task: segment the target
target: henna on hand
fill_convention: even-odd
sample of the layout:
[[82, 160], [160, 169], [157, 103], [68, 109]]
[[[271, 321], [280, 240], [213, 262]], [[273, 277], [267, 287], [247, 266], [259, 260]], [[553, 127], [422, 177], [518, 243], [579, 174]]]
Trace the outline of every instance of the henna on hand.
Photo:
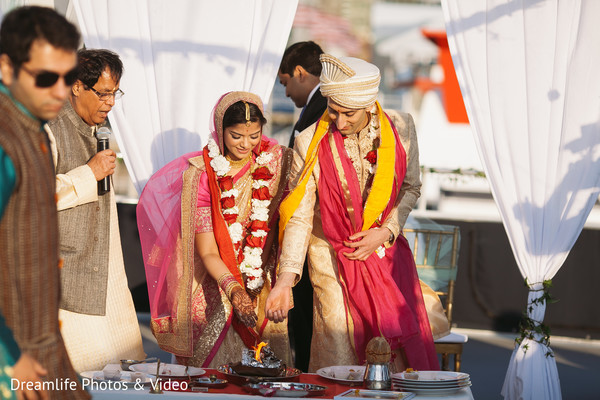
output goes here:
[[240, 285], [233, 288], [231, 292], [230, 300], [233, 307], [235, 313], [243, 324], [249, 327], [253, 327], [256, 325], [258, 318], [254, 310], [253, 302], [249, 295]]

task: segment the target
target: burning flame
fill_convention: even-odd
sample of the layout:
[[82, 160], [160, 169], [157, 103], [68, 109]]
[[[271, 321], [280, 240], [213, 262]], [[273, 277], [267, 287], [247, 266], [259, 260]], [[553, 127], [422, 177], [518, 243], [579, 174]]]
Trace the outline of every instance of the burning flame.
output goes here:
[[258, 346], [253, 347], [253, 350], [255, 350], [255, 359], [259, 362], [261, 362], [261, 351], [263, 347], [267, 346], [267, 343], [263, 342], [262, 342], [257, 345]]

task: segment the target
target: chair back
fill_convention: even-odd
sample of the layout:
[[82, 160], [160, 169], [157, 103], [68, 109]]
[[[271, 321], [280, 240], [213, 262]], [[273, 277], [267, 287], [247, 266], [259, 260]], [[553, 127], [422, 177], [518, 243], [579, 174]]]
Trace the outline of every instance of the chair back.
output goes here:
[[452, 310], [455, 282], [457, 274], [458, 260], [458, 251], [460, 243], [459, 227], [451, 225], [442, 225], [431, 222], [427, 224], [407, 224], [403, 232], [413, 252], [419, 278], [432, 288], [440, 298], [444, 307], [450, 326], [452, 326]]

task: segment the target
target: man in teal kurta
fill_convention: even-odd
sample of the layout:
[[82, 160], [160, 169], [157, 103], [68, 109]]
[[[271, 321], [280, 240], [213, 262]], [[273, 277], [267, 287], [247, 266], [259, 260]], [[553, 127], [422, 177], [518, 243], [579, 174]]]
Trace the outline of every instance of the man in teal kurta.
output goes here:
[[[14, 337], [12, 331], [6, 324], [4, 317], [0, 313], [0, 397], [3, 399], [11, 399], [16, 398], [16, 392], [11, 389], [11, 379], [16, 379], [20, 381], [37, 381], [48, 372], [32, 357], [27, 353], [22, 354]], [[16, 179], [16, 171], [13, 162], [4, 149], [0, 147], [0, 220], [1, 220], [6, 206], [15, 187]], [[10, 96], [10, 91], [0, 82], [0, 92]], [[13, 100], [24, 113], [29, 113], [22, 104], [12, 98]]]
[[[68, 358], [60, 332], [58, 317], [58, 307], [60, 296], [58, 245], [58, 227], [54, 194], [55, 190], [54, 172], [48, 138], [42, 128], [45, 121], [56, 117], [63, 105], [75, 78], [76, 54], [80, 36], [75, 27], [52, 9], [32, 6], [17, 8], [5, 15], [0, 28], [0, 71], [2, 78], [0, 89], [0, 202], [3, 211], [0, 220], [0, 312], [3, 324], [12, 331], [12, 335], [3, 327], [1, 338], [7, 365], [2, 365], [1, 373], [16, 378], [11, 380], [11, 389], [23, 392], [25, 398], [86, 399], [90, 397], [82, 388]], [[46, 380], [50, 385], [41, 386], [39, 380]], [[68, 381], [74, 381], [74, 385], [62, 386]], [[11, 367], [17, 357], [18, 361]]]

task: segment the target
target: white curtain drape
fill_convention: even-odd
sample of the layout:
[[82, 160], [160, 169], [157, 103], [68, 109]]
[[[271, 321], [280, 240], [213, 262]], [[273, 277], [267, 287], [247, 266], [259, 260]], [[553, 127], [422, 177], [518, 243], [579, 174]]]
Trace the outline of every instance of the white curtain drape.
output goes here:
[[[443, 0], [443, 6], [449, 43], [475, 140], [521, 274], [529, 284], [528, 317], [540, 323], [544, 320], [545, 302], [537, 304], [533, 301], [542, 296], [542, 281], [552, 279], [563, 263], [580, 232], [600, 190], [600, 48], [600, 0]], [[555, 359], [545, 355], [550, 350], [536, 341], [527, 339], [513, 351], [501, 394], [507, 399], [561, 399], [561, 393]]]
[[125, 70], [121, 83], [125, 96], [115, 105], [109, 117], [116, 138], [131, 177], [139, 194], [151, 175], [168, 162], [185, 153], [201, 149], [208, 137], [209, 119], [213, 106], [221, 95], [231, 90], [247, 90], [257, 94], [267, 103], [277, 75], [279, 63], [288, 40], [298, 0], [102, 0], [73, 0], [74, 9], [87, 48], [105, 48], [118, 52], [124, 64]]
[[34, 5], [48, 7], [54, 7], [54, 0], [0, 0], [0, 20], [2, 19], [4, 14], [5, 14], [14, 8], [27, 5]]

